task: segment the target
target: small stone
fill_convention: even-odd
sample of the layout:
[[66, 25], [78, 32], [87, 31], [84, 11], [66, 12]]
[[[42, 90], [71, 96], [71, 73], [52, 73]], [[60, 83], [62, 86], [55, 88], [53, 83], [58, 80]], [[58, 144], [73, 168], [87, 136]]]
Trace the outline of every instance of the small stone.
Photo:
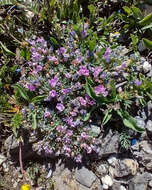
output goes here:
[[145, 128], [145, 123], [144, 119], [138, 116], [136, 116], [135, 119], [137, 123], [137, 125], [141, 128]]
[[109, 156], [110, 154], [114, 154], [118, 152], [119, 144], [119, 134], [117, 134], [117, 133], [113, 135], [112, 131], [110, 130], [107, 136], [103, 139], [101, 139], [102, 143], [102, 147], [101, 147], [98, 155], [100, 156], [98, 157], [102, 157]]
[[138, 166], [139, 166], [137, 161], [135, 160], [129, 159], [125, 159], [124, 161], [123, 159], [123, 163], [131, 170], [131, 174], [134, 175], [137, 173]]
[[126, 190], [126, 188], [125, 187], [121, 185], [120, 188], [120, 190]]
[[[108, 187], [111, 187], [113, 185], [113, 181], [112, 178], [109, 175], [107, 175], [101, 178], [102, 184], [103, 184], [103, 188], [107, 189], [105, 187], [109, 186]], [[108, 189], [108, 188], [107, 188]]]
[[140, 146], [144, 152], [148, 154], [152, 154], [152, 144], [151, 144], [146, 141], [142, 141], [141, 143], [140, 141]]
[[115, 166], [117, 161], [117, 158], [114, 156], [110, 156], [107, 161], [108, 161], [108, 162], [111, 166]]
[[99, 165], [96, 169], [97, 173], [100, 175], [104, 175], [108, 173], [108, 166], [106, 164], [103, 164]]
[[142, 52], [146, 50], [146, 48], [142, 41], [140, 41], [138, 45], [138, 48], [139, 52]]
[[5, 160], [6, 162], [6, 157], [4, 155], [0, 154], [0, 166]]
[[16, 181], [15, 181], [13, 185], [13, 188], [16, 188], [18, 184]]
[[152, 136], [152, 120], [148, 120], [146, 124], [147, 133], [151, 136]]
[[96, 178], [95, 174], [91, 171], [84, 167], [80, 168], [82, 169], [77, 169], [75, 173], [75, 177], [78, 182], [83, 185], [87, 187], [91, 187], [93, 183], [96, 179]]
[[116, 164], [115, 169], [114, 176], [117, 177], [122, 177], [130, 175], [135, 175], [137, 173], [138, 165], [138, 164], [136, 160], [129, 159], [126, 159], [122, 160], [118, 160]]
[[111, 166], [109, 168], [109, 173], [113, 178], [115, 174], [115, 168]]
[[100, 134], [101, 130], [99, 126], [93, 125], [91, 125], [91, 134], [92, 132], [95, 137], [96, 137]]
[[150, 183], [148, 184], [150, 188], [151, 186], [152, 188], [152, 180], [148, 182]]
[[129, 190], [147, 190], [147, 184], [143, 183], [129, 183]]
[[108, 185], [104, 184], [103, 185], [103, 189], [108, 189], [109, 188]]

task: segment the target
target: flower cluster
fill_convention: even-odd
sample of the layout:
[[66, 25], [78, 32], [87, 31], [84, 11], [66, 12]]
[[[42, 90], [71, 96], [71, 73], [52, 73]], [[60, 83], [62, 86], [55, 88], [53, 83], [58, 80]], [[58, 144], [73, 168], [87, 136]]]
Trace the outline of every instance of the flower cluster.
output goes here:
[[55, 49], [52, 43], [47, 44], [43, 37], [29, 39], [31, 57], [27, 64], [20, 69], [25, 69], [25, 76], [20, 79], [19, 84], [28, 91], [32, 98], [42, 96], [46, 97], [42, 101], [35, 103], [30, 103], [33, 105], [33, 109], [26, 108], [28, 111], [24, 114], [24, 118], [28, 121], [28, 126], [32, 126], [32, 113], [36, 114], [37, 126], [42, 132], [44, 137], [40, 146], [45, 152], [48, 155], [54, 154], [57, 155], [61, 154], [74, 159], [77, 162], [81, 162], [84, 154], [98, 153], [100, 149], [100, 143], [97, 137], [92, 133], [91, 120], [94, 116], [94, 113], [90, 114], [90, 118], [86, 119], [92, 108], [96, 108], [97, 104], [95, 100], [87, 93], [85, 86], [87, 77], [92, 81], [92, 87], [97, 97], [103, 96], [108, 98], [111, 94], [110, 83], [112, 79], [118, 84], [127, 81], [124, 86], [119, 87], [117, 90], [118, 96], [127, 91], [132, 92], [131, 85], [136, 91], [143, 83], [137, 74], [143, 70], [142, 65], [147, 69], [146, 64], [137, 57], [132, 55], [129, 57], [124, 53], [125, 48], [121, 46], [115, 49], [107, 47], [102, 55], [99, 51], [103, 50], [97, 46], [92, 53], [84, 46], [87, 35], [87, 29], [88, 25], [84, 25], [83, 31], [81, 33], [80, 38], [84, 37], [81, 43], [78, 38], [77, 34], [69, 29], [68, 34], [64, 34], [65, 28], [62, 35], [66, 38], [61, 47]]

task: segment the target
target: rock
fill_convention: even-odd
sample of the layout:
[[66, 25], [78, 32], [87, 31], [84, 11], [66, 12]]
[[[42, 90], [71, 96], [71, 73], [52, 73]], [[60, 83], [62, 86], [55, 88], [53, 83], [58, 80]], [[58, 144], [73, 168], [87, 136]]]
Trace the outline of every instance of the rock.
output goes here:
[[152, 136], [152, 120], [148, 120], [146, 124], [147, 136], [148, 134], [151, 138]]
[[96, 169], [97, 174], [102, 176], [103, 175], [107, 174], [108, 172], [108, 165], [106, 164], [103, 164], [99, 165]]
[[117, 158], [114, 156], [110, 156], [107, 161], [108, 161], [108, 162], [111, 166], [115, 166], [117, 161]]
[[93, 125], [89, 126], [91, 127], [91, 131], [89, 132], [94, 133], [92, 134], [96, 137], [100, 134], [101, 130], [99, 126]]
[[120, 190], [120, 188], [121, 184], [119, 183], [114, 183], [112, 186], [112, 190]]
[[102, 146], [101, 147], [98, 156], [99, 154], [99, 158], [101, 157], [105, 157], [111, 155], [109, 154], [113, 154], [118, 153], [119, 143], [119, 134], [117, 133], [113, 135], [112, 131], [110, 130], [108, 134], [103, 140], [103, 138], [101, 139], [102, 143], [101, 141]]
[[129, 183], [129, 190], [147, 190], [147, 184], [141, 183]]
[[83, 166], [81, 169], [77, 169], [75, 173], [75, 177], [78, 182], [83, 185], [87, 187], [91, 187], [93, 183], [96, 179], [96, 177], [94, 173]]
[[137, 123], [138, 126], [142, 128], [145, 128], [145, 123], [144, 119], [138, 116], [136, 116], [135, 119]]
[[125, 187], [121, 185], [120, 188], [120, 190], [126, 190], [126, 188]]
[[145, 166], [146, 169], [150, 171], [152, 171], [152, 155], [146, 155], [146, 154], [142, 157], [142, 161], [141, 162], [143, 166]]
[[152, 144], [151, 144], [146, 141], [142, 141], [141, 143], [140, 141], [140, 146], [144, 152], [148, 154], [152, 154]]
[[138, 48], [139, 52], [142, 52], [146, 50], [146, 48], [143, 42], [141, 40], [138, 45]]
[[151, 181], [150, 180], [148, 184], [150, 188], [151, 186], [152, 188], [152, 180]]
[[152, 66], [151, 65], [148, 61], [145, 61], [143, 64], [143, 69], [145, 73], [146, 73], [151, 70]]
[[146, 173], [136, 175], [130, 182], [129, 185], [129, 190], [147, 190], [147, 185], [150, 180], [152, 180], [152, 174], [147, 172], [144, 172]]
[[0, 166], [5, 160], [6, 162], [6, 157], [4, 155], [0, 154]]
[[113, 181], [111, 177], [108, 175], [105, 176], [101, 178], [101, 179], [103, 186], [104, 189], [107, 189], [113, 185]]
[[116, 163], [115, 167], [115, 171], [114, 173], [115, 177], [121, 178], [122, 177], [128, 176], [129, 175], [133, 175], [133, 176], [137, 173], [138, 165], [137, 161], [136, 160], [128, 159], [123, 159], [125, 160], [120, 160]]

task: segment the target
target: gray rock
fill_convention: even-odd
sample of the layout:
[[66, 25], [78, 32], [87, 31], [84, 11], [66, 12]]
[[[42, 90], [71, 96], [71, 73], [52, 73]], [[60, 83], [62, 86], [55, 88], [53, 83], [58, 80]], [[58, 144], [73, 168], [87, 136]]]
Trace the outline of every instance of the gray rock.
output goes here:
[[145, 139], [144, 141], [140, 142], [140, 144], [139, 144], [142, 149], [145, 153], [150, 154], [152, 155], [152, 144], [148, 143]]
[[0, 165], [4, 162], [6, 161], [6, 157], [4, 155], [0, 154]]
[[89, 126], [91, 127], [91, 131], [89, 132], [94, 133], [92, 134], [96, 137], [100, 134], [101, 130], [99, 126], [93, 125]]
[[147, 190], [147, 184], [143, 183], [129, 183], [129, 190]]
[[118, 152], [119, 144], [119, 134], [114, 134], [114, 136], [111, 130], [110, 130], [108, 135], [103, 139], [101, 139], [102, 142], [101, 143], [102, 145], [99, 152], [99, 157], [103, 157], [108, 156], [111, 154], [119, 153]]
[[108, 165], [106, 164], [103, 164], [99, 165], [96, 169], [97, 174], [102, 176], [103, 175], [107, 174], [108, 172]]
[[120, 190], [121, 184], [122, 183], [117, 183], [115, 182], [112, 187], [112, 190]]
[[152, 188], [152, 180], [151, 181], [150, 180], [148, 184], [150, 188], [151, 186]]
[[118, 160], [115, 166], [114, 176], [118, 178], [120, 178], [131, 175], [133, 176], [136, 175], [138, 167], [138, 164], [136, 160], [129, 159], [125, 159], [123, 160]]
[[138, 48], [139, 52], [142, 52], [146, 50], [146, 48], [142, 41], [140, 41], [138, 45]]
[[87, 187], [91, 187], [93, 183], [96, 179], [96, 178], [95, 174], [91, 171], [84, 167], [80, 168], [82, 169], [77, 169], [75, 173], [75, 177], [78, 182], [83, 185]]
[[150, 137], [152, 137], [152, 120], [148, 120], [146, 124], [147, 135]]
[[137, 123], [138, 126], [142, 128], [145, 128], [145, 123], [144, 119], [138, 116], [136, 116], [135, 119]]
[[101, 179], [103, 186], [104, 189], [107, 189], [113, 185], [113, 178], [112, 180], [111, 176], [107, 175], [101, 178]]

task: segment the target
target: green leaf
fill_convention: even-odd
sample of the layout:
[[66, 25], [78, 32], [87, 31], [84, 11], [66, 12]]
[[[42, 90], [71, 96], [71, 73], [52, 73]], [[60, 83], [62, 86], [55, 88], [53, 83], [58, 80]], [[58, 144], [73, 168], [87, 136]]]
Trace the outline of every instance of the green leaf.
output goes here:
[[93, 39], [89, 41], [89, 50], [92, 52], [94, 49], [96, 45], [96, 39]]
[[17, 84], [12, 86], [19, 94], [22, 98], [29, 102], [29, 97], [27, 93], [24, 88]]
[[16, 56], [14, 55], [16, 54], [11, 51], [0, 41], [1, 48], [5, 51], [4, 52], [11, 56]]
[[50, 38], [50, 39], [53, 44], [53, 45], [58, 46], [59, 46], [59, 44], [55, 38], [51, 37]]
[[152, 41], [149, 40], [145, 38], [142, 39], [144, 44], [146, 48], [151, 49], [152, 49]]
[[87, 77], [86, 79], [86, 83], [85, 87], [87, 94], [99, 104], [109, 103], [108, 102], [108, 101], [105, 97], [101, 95], [102, 96], [97, 96], [94, 91], [94, 90], [89, 83], [89, 81]]
[[115, 82], [116, 81], [112, 80], [110, 82], [111, 91], [112, 89], [110, 101], [113, 102], [115, 101], [117, 93], [116, 94], [116, 89]]
[[95, 107], [93, 107], [90, 112], [85, 115], [83, 119], [83, 121], [88, 121], [90, 117], [92, 112], [94, 111]]
[[103, 126], [111, 119], [112, 115], [111, 111], [112, 113], [112, 109], [109, 109], [106, 113], [103, 119], [102, 124]]
[[139, 23], [140, 25], [145, 26], [151, 23], [152, 21], [152, 13], [151, 13], [145, 17], [144, 16], [144, 20], [143, 18]]
[[123, 8], [125, 12], [129, 15], [133, 14], [132, 13], [132, 12], [131, 8], [130, 8], [126, 6], [123, 7]]
[[137, 125], [136, 121], [132, 116], [131, 117], [127, 111], [119, 110], [117, 110], [117, 114], [121, 117], [124, 125], [129, 128], [140, 133], [144, 132], [146, 130], [142, 128], [141, 128]]
[[44, 99], [48, 96], [46, 95], [40, 95], [35, 97], [30, 101], [33, 103], [37, 103], [43, 101], [44, 101]]
[[37, 128], [37, 122], [36, 117], [36, 113], [32, 113], [32, 119], [33, 123], [32, 124], [32, 128], [35, 129]]
[[142, 28], [142, 30], [146, 30], [147, 29], [152, 28], [152, 24], [149, 24], [149, 25]]
[[51, 0], [50, 2], [50, 6], [53, 7], [54, 7], [54, 6], [56, 2], [56, 0]]
[[132, 8], [133, 15], [135, 18], [135, 19], [139, 18], [137, 19], [142, 19], [143, 15], [142, 17], [142, 13], [140, 9], [134, 6]]

